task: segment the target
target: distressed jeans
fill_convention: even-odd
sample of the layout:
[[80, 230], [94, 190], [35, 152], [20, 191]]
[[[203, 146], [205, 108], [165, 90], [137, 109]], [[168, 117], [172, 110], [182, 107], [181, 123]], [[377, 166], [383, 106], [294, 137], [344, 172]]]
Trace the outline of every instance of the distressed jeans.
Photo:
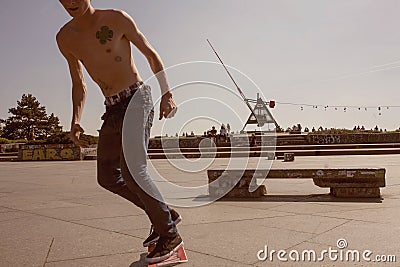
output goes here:
[[[170, 209], [164, 202], [158, 189], [147, 173], [147, 149], [154, 113], [150, 86], [146, 85], [141, 85], [133, 95], [112, 106], [107, 106], [106, 111], [102, 117], [104, 121], [99, 134], [99, 140], [97, 154], [97, 177], [99, 185], [108, 190], [128, 200], [145, 211], [154, 227], [154, 229], [160, 236], [175, 236], [177, 232], [176, 226], [171, 218]], [[122, 144], [122, 132], [125, 113], [130, 112], [128, 118], [135, 124], [129, 136], [128, 140], [123, 141], [128, 144], [129, 149], [134, 149], [129, 152], [129, 163], [126, 162]], [[158, 196], [157, 199], [151, 196]], [[127, 111], [129, 105], [130, 109]]]

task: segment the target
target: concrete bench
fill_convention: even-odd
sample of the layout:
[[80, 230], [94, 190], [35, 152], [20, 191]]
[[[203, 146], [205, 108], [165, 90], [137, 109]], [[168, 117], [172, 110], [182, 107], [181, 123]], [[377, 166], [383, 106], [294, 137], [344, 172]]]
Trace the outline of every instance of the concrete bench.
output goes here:
[[335, 197], [350, 198], [348, 197], [363, 198], [367, 197], [372, 198], [380, 198], [380, 187], [385, 187], [385, 175], [386, 171], [384, 168], [368, 169], [347, 168], [345, 169], [282, 169], [260, 170], [208, 170], [209, 192], [211, 196], [222, 196], [228, 191], [230, 192], [224, 196], [227, 198], [250, 198], [266, 196], [267, 192], [265, 185], [261, 185], [253, 192], [249, 192], [249, 188], [256, 188], [258, 182], [264, 179], [313, 179], [314, 184], [320, 187], [326, 188], [330, 188], [330, 194]]

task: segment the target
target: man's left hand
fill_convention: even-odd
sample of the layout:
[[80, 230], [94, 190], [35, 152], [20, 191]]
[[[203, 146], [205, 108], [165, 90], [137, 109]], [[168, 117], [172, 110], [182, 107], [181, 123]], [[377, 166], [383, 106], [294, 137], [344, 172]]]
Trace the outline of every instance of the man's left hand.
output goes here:
[[175, 102], [173, 98], [171, 93], [163, 95], [160, 104], [160, 114], [159, 119], [160, 121], [163, 117], [166, 118], [172, 118], [175, 114], [177, 111], [177, 107]]

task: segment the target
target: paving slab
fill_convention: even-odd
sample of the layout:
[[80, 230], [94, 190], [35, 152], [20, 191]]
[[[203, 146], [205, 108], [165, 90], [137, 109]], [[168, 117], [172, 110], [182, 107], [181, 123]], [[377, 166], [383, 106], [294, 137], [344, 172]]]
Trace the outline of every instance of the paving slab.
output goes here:
[[2, 238], [0, 245], [0, 251], [1, 267], [15, 267], [20, 266], [39, 267], [43, 267], [46, 262], [47, 253], [48, 253], [52, 239], [51, 237], [41, 236], [32, 236], [21, 237], [21, 236], [10, 238]]
[[114, 216], [106, 218], [98, 218], [78, 220], [73, 220], [73, 221], [83, 225], [85, 225], [101, 229], [119, 232], [123, 232], [123, 230], [136, 229], [143, 229], [146, 233], [150, 227], [150, 222], [147, 216], [143, 214], [144, 215], [138, 215], [118, 216]]
[[329, 217], [341, 218], [351, 220], [360, 221], [373, 222], [391, 225], [398, 226], [400, 221], [400, 216], [399, 207], [378, 207], [374, 208], [371, 208], [359, 210], [355, 210], [336, 212], [330, 212], [324, 213], [324, 216]]
[[[371, 266], [365, 263], [323, 262], [313, 263], [263, 262], [257, 259], [257, 252], [267, 246], [272, 249], [297, 250], [314, 249], [318, 251], [336, 246], [337, 239], [344, 238], [349, 243], [349, 249], [371, 249], [377, 254], [395, 254], [400, 257], [398, 235], [400, 228], [400, 155], [369, 156], [297, 157], [294, 162], [274, 161], [272, 168], [308, 168], [381, 167], [386, 168], [386, 187], [381, 189], [382, 199], [336, 199], [327, 195], [328, 190], [316, 187], [311, 180], [265, 180], [269, 195], [261, 200], [225, 200], [194, 208], [175, 208], [183, 215], [183, 222], [178, 225], [190, 262], [183, 266]], [[96, 180], [96, 161], [77, 162], [0, 162], [0, 266], [127, 266], [131, 267], [146, 266], [144, 262], [145, 250], [142, 246], [142, 240], [148, 236], [150, 224], [143, 211], [126, 201], [98, 186]], [[207, 183], [206, 168], [194, 173], [178, 170], [166, 160], [150, 161], [174, 182], [187, 186], [197, 186]], [[259, 166], [267, 168], [271, 162], [251, 158], [248, 163], [248, 168]], [[228, 159], [215, 159], [212, 163], [212, 168], [222, 168], [229, 165]], [[376, 263], [372, 266], [400, 266], [396, 263]], [[204, 162], [200, 160], [196, 164], [200, 167]]]
[[[275, 228], [278, 230], [281, 229], [303, 233], [309, 233], [314, 235], [323, 233], [344, 224], [350, 220], [331, 218], [319, 216], [307, 215], [292, 215], [282, 218], [276, 217], [272, 218], [258, 219], [254, 219], [253, 222], [258, 225], [263, 226]], [[281, 220], [284, 219], [284, 221]]]
[[345, 239], [348, 245], [348, 249], [358, 250], [362, 251], [367, 250], [371, 250], [374, 255], [395, 255], [397, 259], [397, 264], [393, 263], [387, 266], [399, 266], [399, 258], [400, 244], [398, 241], [398, 234], [400, 230], [399, 226], [388, 225], [379, 223], [375, 223], [356, 221], [350, 221], [350, 222], [315, 237], [309, 241], [331, 246], [335, 245], [339, 238]]
[[337, 205], [336, 206], [324, 205], [321, 203], [298, 202], [292, 202], [294, 203], [288, 203], [283, 205], [272, 207], [271, 210], [273, 210], [298, 214], [316, 214], [325, 213], [330, 211], [334, 211], [351, 210], [356, 208], [353, 206], [349, 207]]

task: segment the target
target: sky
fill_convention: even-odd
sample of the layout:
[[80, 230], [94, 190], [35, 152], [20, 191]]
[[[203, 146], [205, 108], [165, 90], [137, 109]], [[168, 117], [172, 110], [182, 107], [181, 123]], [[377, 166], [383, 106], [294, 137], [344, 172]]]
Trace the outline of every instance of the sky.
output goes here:
[[[400, 23], [400, 2], [396, 0], [251, 0], [188, 1], [134, 0], [92, 0], [93, 6], [102, 9], [122, 9], [131, 15], [139, 28], [159, 53], [165, 65], [178, 107], [178, 112], [174, 119], [159, 121], [155, 119], [152, 136], [194, 131], [197, 135], [219, 123], [230, 123], [232, 131], [240, 130], [250, 113], [223, 68], [214, 62], [218, 61], [205, 39], [210, 40], [220, 55], [247, 98], [255, 99], [258, 92], [265, 101], [275, 100], [277, 104], [271, 111], [280, 126], [284, 128], [300, 123], [303, 127], [352, 128], [356, 125], [364, 126], [368, 129], [375, 127], [391, 130], [400, 128], [399, 112], [400, 108], [400, 32], [397, 27]], [[58, 29], [70, 19], [58, 0], [47, 0], [1, 0], [0, 31], [2, 37], [0, 53], [0, 118], [8, 118], [8, 108], [14, 107], [23, 94], [32, 93], [49, 112], [59, 116], [65, 131], [69, 129], [71, 114], [71, 83], [66, 62], [59, 52], [54, 39]], [[96, 135], [101, 125], [100, 117], [104, 111], [103, 98], [100, 91], [87, 75], [88, 96], [81, 124], [87, 133]], [[133, 54], [141, 76], [152, 86], [153, 99], [156, 104], [160, 93], [147, 61], [135, 48]]]

